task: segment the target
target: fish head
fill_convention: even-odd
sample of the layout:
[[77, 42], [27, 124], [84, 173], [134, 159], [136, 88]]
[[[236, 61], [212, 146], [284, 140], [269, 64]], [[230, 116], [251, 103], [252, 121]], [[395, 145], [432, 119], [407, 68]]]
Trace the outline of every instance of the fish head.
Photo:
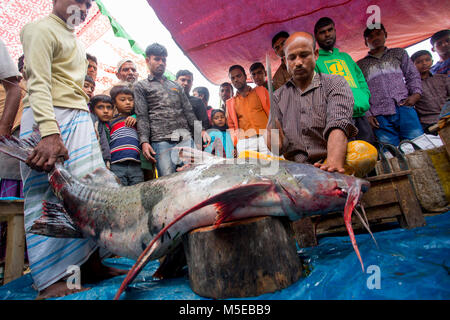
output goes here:
[[344, 207], [350, 193], [359, 200], [361, 195], [369, 189], [370, 184], [368, 181], [344, 174], [327, 172], [310, 165], [294, 163], [293, 162], [284, 164], [287, 179], [282, 176], [277, 177], [280, 188], [279, 193], [284, 195], [290, 204], [290, 212], [295, 211], [297, 215], [308, 215], [321, 214], [336, 211], [341, 211]]

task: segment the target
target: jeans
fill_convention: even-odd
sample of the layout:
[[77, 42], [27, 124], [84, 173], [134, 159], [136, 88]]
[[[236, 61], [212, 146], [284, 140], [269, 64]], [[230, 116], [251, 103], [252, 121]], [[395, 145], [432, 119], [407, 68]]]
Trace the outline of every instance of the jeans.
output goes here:
[[144, 175], [140, 163], [133, 161], [125, 161], [122, 162], [111, 164], [111, 170], [121, 181], [122, 185], [127, 186], [135, 185], [144, 181]]
[[155, 156], [156, 162], [156, 166], [158, 174], [158, 177], [160, 177], [171, 174], [176, 172], [176, 167], [181, 165], [182, 163], [178, 155], [178, 150], [171, 150], [172, 148], [177, 147], [189, 147], [194, 148], [194, 142], [192, 138], [179, 142], [163, 141], [156, 142], [152, 142], [151, 145], [156, 154]]
[[405, 106], [396, 106], [396, 114], [392, 115], [383, 115], [375, 116], [379, 124], [379, 128], [375, 128], [374, 132], [378, 140], [383, 143], [388, 143], [398, 147], [400, 141], [406, 139], [411, 140], [423, 134], [424, 133], [415, 109], [413, 107]]

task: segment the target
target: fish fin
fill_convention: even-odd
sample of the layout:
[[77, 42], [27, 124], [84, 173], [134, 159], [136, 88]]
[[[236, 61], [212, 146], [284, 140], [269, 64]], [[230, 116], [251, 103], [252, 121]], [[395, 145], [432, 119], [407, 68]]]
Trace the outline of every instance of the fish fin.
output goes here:
[[84, 238], [84, 237], [81, 231], [73, 222], [69, 217], [64, 207], [60, 204], [43, 201], [43, 215], [38, 219], [34, 223], [28, 232], [44, 236], [58, 238]]
[[231, 216], [235, 209], [239, 207], [247, 205], [250, 200], [273, 186], [273, 183], [267, 182], [268, 183], [263, 183], [244, 185], [237, 186], [232, 188], [213, 197], [208, 199], [206, 203], [213, 203], [217, 209], [217, 214], [216, 221], [214, 226], [218, 226]]
[[230, 189], [208, 199], [200, 203], [183, 213], [173, 220], [158, 233], [152, 240], [145, 250], [144, 250], [128, 273], [121, 285], [114, 298], [114, 300], [118, 300], [121, 294], [136, 277], [141, 270], [150, 260], [152, 254], [156, 248], [154, 245], [158, 239], [160, 239], [169, 228], [187, 215], [209, 205], [219, 203], [222, 209], [222, 213], [219, 213], [219, 221], [222, 221], [231, 214], [234, 209], [239, 207], [231, 204], [233, 201], [243, 203], [245, 202], [236, 201], [236, 199], [232, 197], [239, 197], [248, 201], [251, 198], [268, 189], [273, 187], [273, 183], [269, 181], [237, 186]]
[[363, 271], [364, 273], [364, 265], [357, 245], [356, 240], [351, 223], [351, 218], [353, 210], [357, 204], [359, 200], [361, 193], [359, 186], [355, 185], [348, 190], [348, 194], [344, 210], [344, 219], [345, 225], [352, 243], [354, 250], [360, 262]]
[[34, 126], [32, 134], [26, 139], [20, 139], [16, 137], [12, 136], [0, 136], [0, 151], [10, 156], [23, 162], [26, 162], [27, 159], [31, 154], [34, 148], [39, 142], [41, 139], [39, 130], [37, 126]]
[[122, 185], [120, 181], [115, 174], [106, 168], [104, 167], [99, 167], [91, 173], [87, 174], [87, 175], [80, 179], [81, 182], [88, 185], [94, 185], [110, 187], [114, 187], [116, 188], [122, 186]]

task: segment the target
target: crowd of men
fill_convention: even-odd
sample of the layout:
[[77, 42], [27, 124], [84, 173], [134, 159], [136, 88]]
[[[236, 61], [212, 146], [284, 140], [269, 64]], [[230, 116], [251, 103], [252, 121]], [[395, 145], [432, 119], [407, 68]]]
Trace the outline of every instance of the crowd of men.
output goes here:
[[[432, 50], [438, 53], [441, 60], [434, 65], [429, 52], [421, 50], [410, 58], [404, 49], [386, 47], [387, 31], [384, 26], [365, 29], [362, 39], [370, 50], [364, 58], [356, 62], [341, 48], [336, 48], [336, 27], [332, 19], [325, 17], [317, 21], [313, 33], [280, 31], [272, 38], [272, 48], [282, 61], [272, 80], [268, 78], [263, 62], [253, 62], [248, 72], [240, 65], [227, 66], [229, 81], [220, 85], [221, 106], [208, 105], [209, 93], [206, 87], [192, 88], [194, 80], [192, 72], [185, 70], [178, 71], [174, 82], [164, 76], [169, 55], [165, 47], [155, 42], [146, 48], [147, 78], [139, 81], [135, 63], [130, 60], [121, 60], [117, 66], [117, 83], [101, 94], [94, 95], [98, 63], [96, 57], [85, 53], [76, 40], [73, 28], [67, 25], [67, 6], [74, 3], [86, 14], [91, 1], [69, 1], [55, 0], [52, 15], [24, 26], [21, 32], [25, 61], [20, 67], [23, 77], [11, 63], [4, 44], [0, 43], [0, 77], [5, 91], [0, 124], [0, 135], [12, 135], [28, 138], [37, 124], [42, 138], [21, 170], [21, 179], [11, 173], [13, 164], [1, 173], [3, 189], [10, 180], [16, 180], [18, 190], [22, 190], [19, 180], [23, 180], [23, 195], [25, 199], [25, 229], [29, 228], [42, 212], [42, 200], [57, 201], [47, 181], [47, 174], [61, 157], [67, 160], [65, 165], [72, 174], [80, 178], [100, 167], [110, 168], [126, 186], [153, 178], [154, 166], [159, 177], [174, 173], [182, 164], [173, 146], [187, 146], [229, 157], [236, 157], [243, 151], [251, 150], [266, 154], [283, 156], [287, 160], [313, 164], [323, 170], [343, 172], [348, 140], [363, 140], [373, 144], [377, 141], [397, 145], [402, 139], [412, 139], [423, 134], [438, 120], [440, 111], [449, 98], [450, 29], [439, 31], [431, 37]], [[63, 281], [68, 265], [84, 265], [84, 274], [100, 278], [118, 275], [120, 271], [101, 265], [102, 254], [92, 241], [84, 239], [59, 239], [27, 234], [28, 257], [35, 288], [41, 298], [64, 295], [72, 292]], [[268, 81], [272, 81], [274, 90], [272, 105], [269, 96]], [[19, 88], [20, 79], [26, 83], [25, 91]], [[249, 76], [254, 83], [254, 88], [248, 85]]]

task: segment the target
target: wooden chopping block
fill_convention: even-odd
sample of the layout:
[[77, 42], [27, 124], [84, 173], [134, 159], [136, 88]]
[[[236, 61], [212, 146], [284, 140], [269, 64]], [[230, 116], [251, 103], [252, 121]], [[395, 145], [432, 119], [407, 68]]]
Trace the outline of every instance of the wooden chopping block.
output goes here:
[[270, 217], [257, 217], [233, 222], [225, 223], [216, 228], [212, 226], [195, 229], [184, 236], [183, 243], [186, 255], [189, 273], [190, 284], [193, 291], [202, 296], [216, 299], [236, 297], [248, 297], [276, 291], [287, 287], [299, 279], [302, 273], [302, 263], [296, 252], [295, 242], [287, 219]]

